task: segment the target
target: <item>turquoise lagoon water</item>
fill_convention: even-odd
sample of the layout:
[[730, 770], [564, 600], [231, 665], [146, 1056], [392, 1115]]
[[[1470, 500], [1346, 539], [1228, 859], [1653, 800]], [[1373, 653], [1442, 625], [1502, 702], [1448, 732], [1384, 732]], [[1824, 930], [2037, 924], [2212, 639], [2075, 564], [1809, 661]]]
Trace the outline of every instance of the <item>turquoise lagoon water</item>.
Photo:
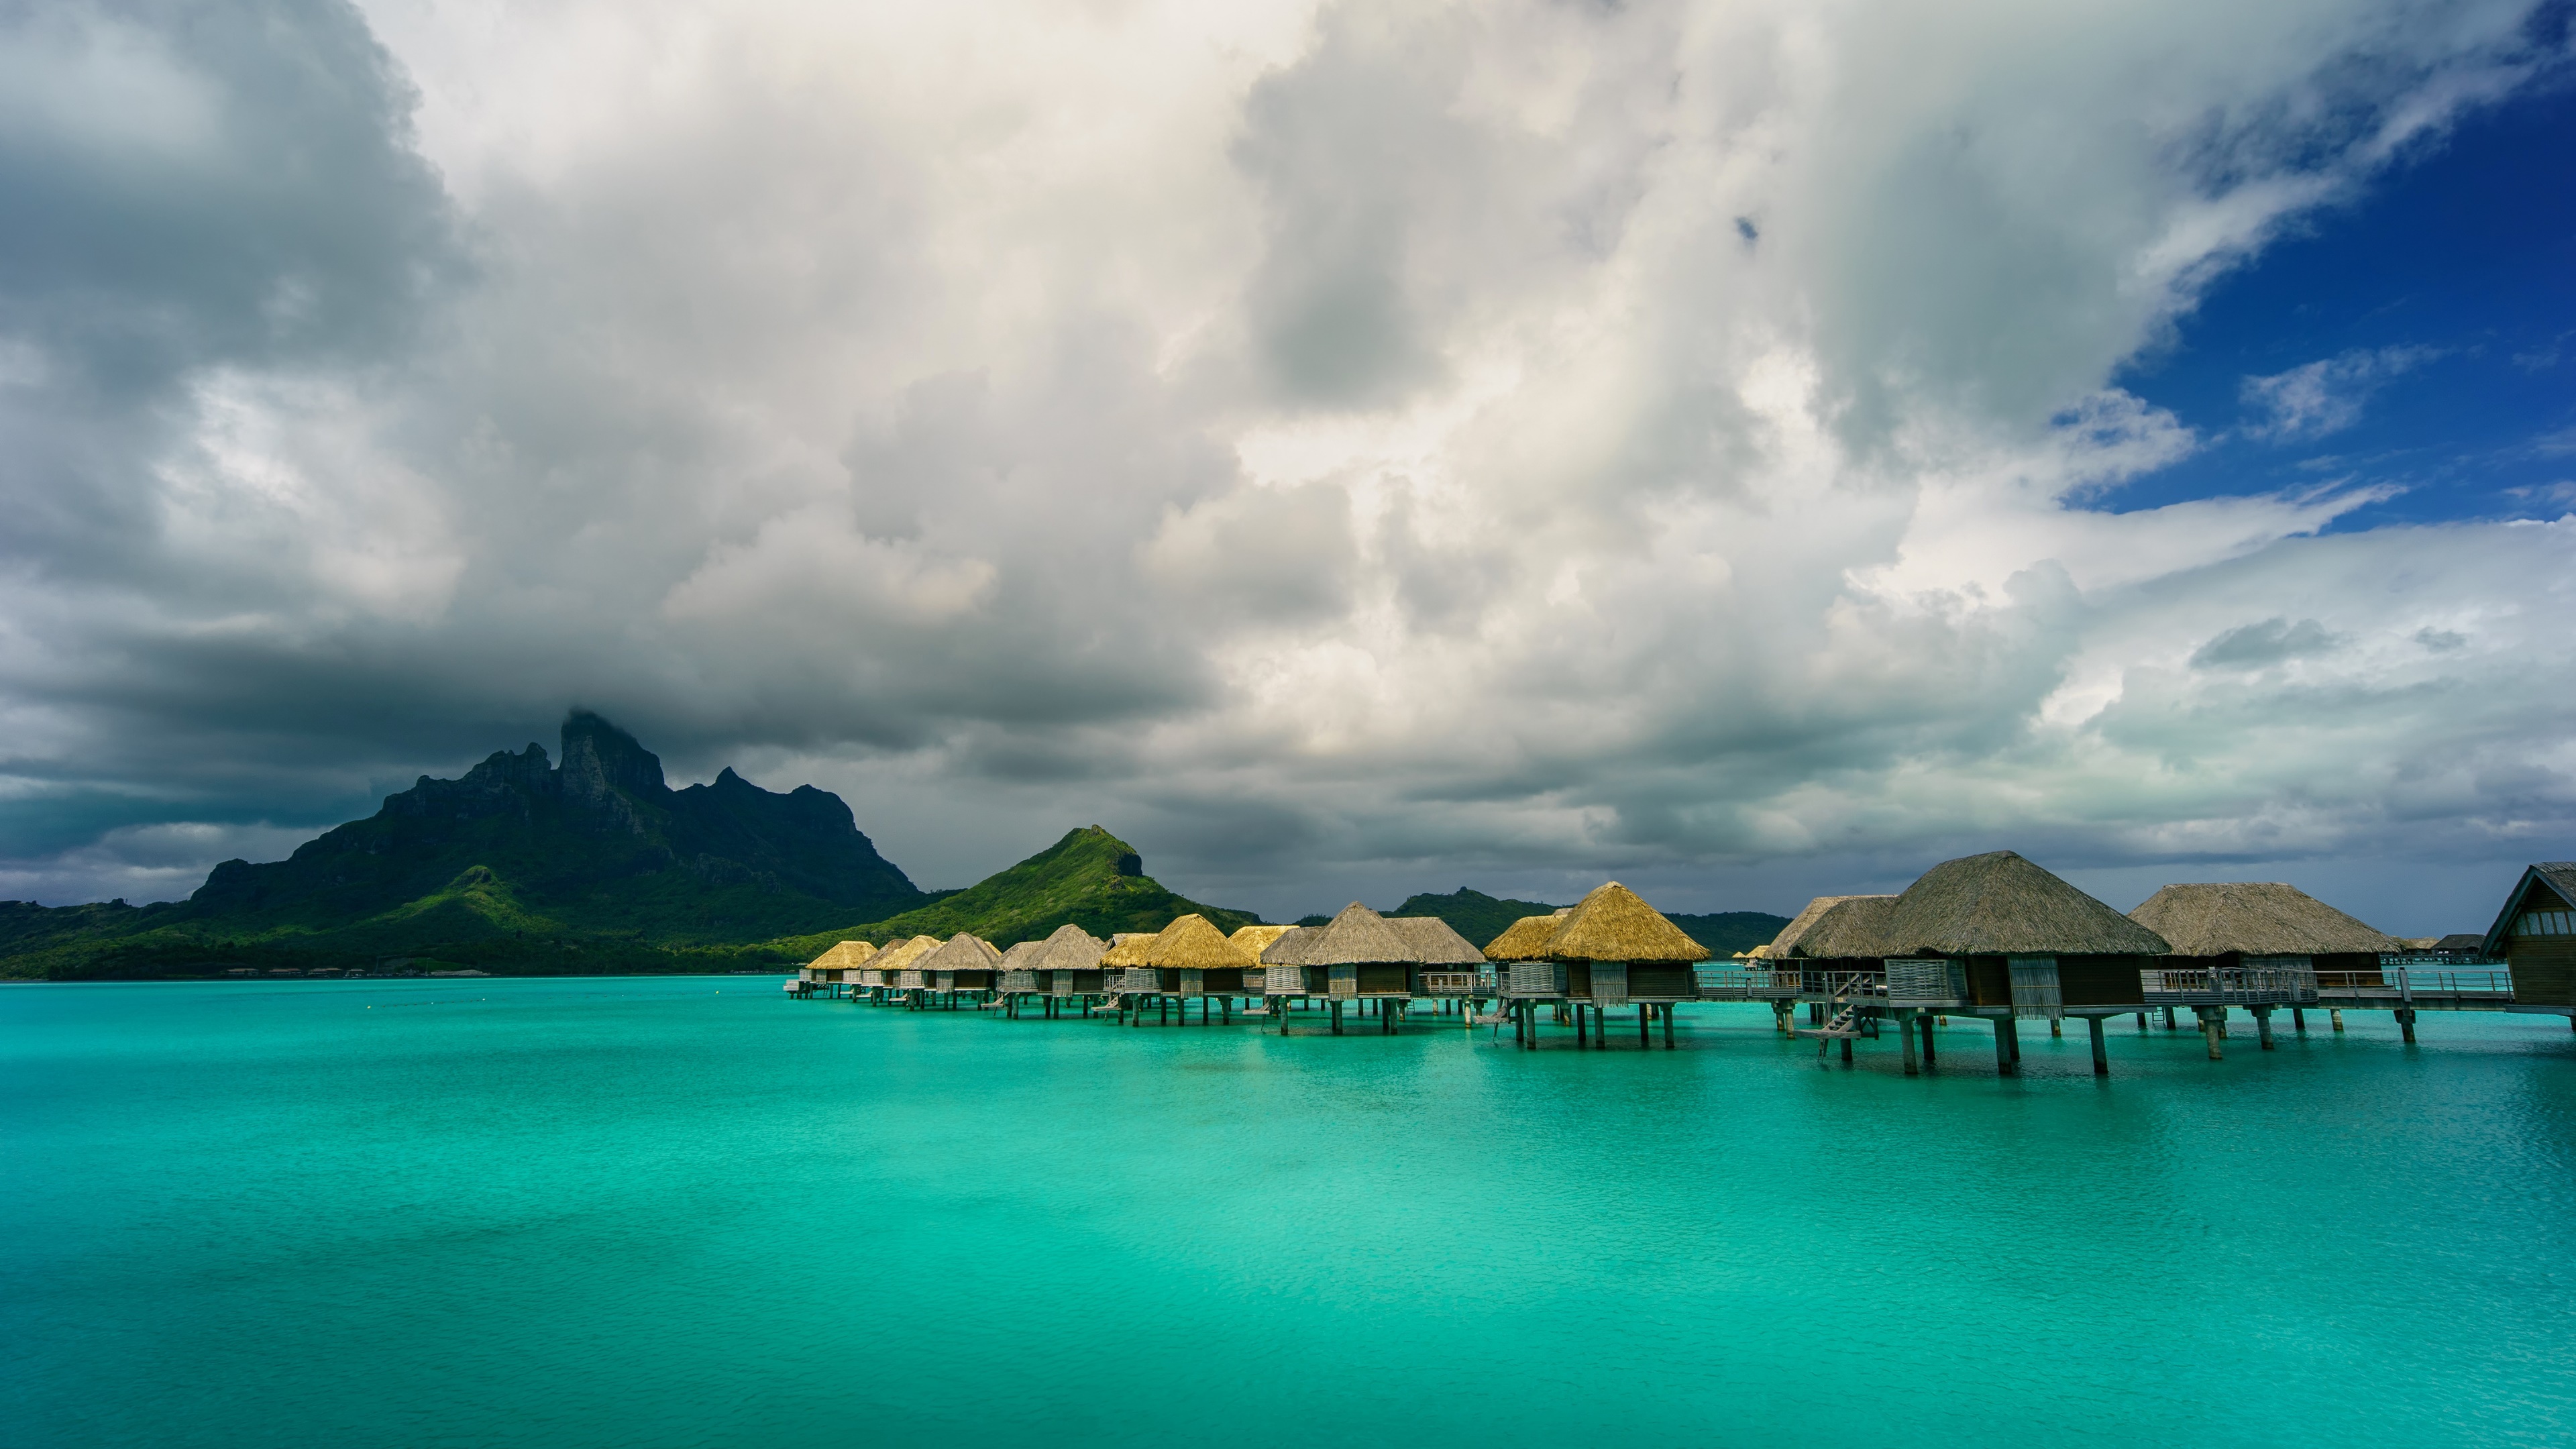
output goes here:
[[1773, 1036], [1760, 1007], [1686, 1012], [1679, 1051], [1517, 1052], [1461, 1030], [1283, 1039], [1238, 1027], [1145, 1029], [786, 1001], [771, 979], [682, 979], [15, 987], [0, 992], [1, 1440], [12, 1445], [1199, 1445], [1961, 1444], [2564, 1445], [2576, 1437], [2576, 1046], [2564, 1019], [2428, 1014], [2411, 1050], [2382, 1014], [2260, 1054], [2241, 1030], [2215, 1065], [2192, 1034], [2112, 1032], [2113, 1079], [2092, 1078], [2083, 1037], [2026, 1033], [2026, 1077], [1999, 1080], [1983, 1029], [1951, 1030], [1938, 1076], [1899, 1076], [1890, 1038], [1847, 1069]]

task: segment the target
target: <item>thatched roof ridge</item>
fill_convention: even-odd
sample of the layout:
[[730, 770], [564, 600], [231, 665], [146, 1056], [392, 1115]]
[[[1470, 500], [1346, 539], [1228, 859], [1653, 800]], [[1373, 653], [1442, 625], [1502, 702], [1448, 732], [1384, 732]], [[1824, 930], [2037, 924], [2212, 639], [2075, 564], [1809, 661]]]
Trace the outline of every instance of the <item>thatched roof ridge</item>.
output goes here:
[[1109, 944], [1091, 935], [1077, 924], [1068, 923], [1058, 928], [1040, 943], [1041, 949], [1031, 964], [1031, 969], [1048, 970], [1085, 970], [1098, 969]]
[[2403, 949], [2399, 941], [2283, 882], [2167, 884], [2128, 915], [2163, 938], [2176, 954], [2192, 956], [2247, 955], [2300, 955], [2389, 952]]
[[1560, 961], [1589, 960], [1628, 962], [1693, 962], [1707, 959], [1712, 954], [1622, 884], [1613, 881], [1596, 888], [1570, 911], [1544, 948], [1545, 959]]
[[1202, 915], [1191, 912], [1176, 918], [1145, 944], [1143, 965], [1154, 968], [1203, 969], [1245, 968], [1257, 965], [1257, 954], [1235, 946], [1224, 933]]
[[1291, 926], [1259, 953], [1262, 963], [1273, 965], [1287, 965], [1302, 964], [1302, 953], [1308, 943], [1324, 929], [1320, 927]]
[[922, 958], [915, 969], [930, 971], [980, 971], [997, 969], [1002, 954], [987, 942], [969, 933], [959, 932]]
[[[1406, 938], [1388, 925], [1384, 918], [1360, 902], [1352, 902], [1327, 925], [1306, 936], [1283, 937], [1262, 959], [1276, 963], [1321, 966], [1408, 963], [1415, 959]], [[1292, 957], [1277, 954], [1282, 948], [1293, 950]]]
[[1817, 898], [1761, 953], [1763, 959], [1843, 959], [1884, 957], [1887, 953], [1885, 930], [1900, 897], [1893, 895], [1855, 895]]
[[1461, 936], [1443, 919], [1435, 916], [1383, 918], [1386, 925], [1399, 933], [1413, 953], [1412, 961], [1426, 965], [1482, 965], [1485, 958], [1476, 947]]
[[1520, 918], [1484, 947], [1482, 954], [1486, 959], [1497, 962], [1541, 960], [1545, 958], [1545, 946], [1572, 909], [1567, 907], [1551, 915], [1537, 915]]
[[1899, 897], [1884, 926], [1883, 955], [1897, 957], [1916, 955], [2002, 955], [2167, 954], [2169, 944], [2153, 931], [2121, 914], [2008, 849], [1944, 862], [1927, 871]]
[[1142, 967], [1146, 965], [1145, 952], [1157, 933], [1123, 933], [1115, 933], [1099, 964], [1106, 968]]
[[938, 949], [942, 943], [937, 938], [919, 935], [900, 942], [890, 943], [866, 964], [872, 969], [892, 970], [915, 969], [923, 957]]
[[1000, 964], [1003, 969], [1020, 970], [1032, 970], [1037, 969], [1034, 959], [1043, 948], [1044, 942], [1040, 940], [1024, 940], [1001, 952]]
[[1298, 928], [1290, 925], [1258, 924], [1240, 927], [1228, 938], [1233, 944], [1257, 958], [1283, 936]]
[[876, 953], [876, 947], [863, 940], [838, 942], [808, 963], [806, 970], [848, 969], [860, 966]]

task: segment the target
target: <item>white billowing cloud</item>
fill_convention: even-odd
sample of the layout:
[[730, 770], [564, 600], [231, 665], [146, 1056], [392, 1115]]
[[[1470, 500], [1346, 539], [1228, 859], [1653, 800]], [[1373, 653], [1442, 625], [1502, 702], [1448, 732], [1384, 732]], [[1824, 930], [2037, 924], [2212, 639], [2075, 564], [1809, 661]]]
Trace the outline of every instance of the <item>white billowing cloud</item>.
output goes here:
[[2356, 349], [2271, 375], [2245, 378], [2241, 390], [2244, 401], [2261, 415], [2248, 429], [2254, 436], [2277, 441], [2309, 441], [2340, 431], [2359, 421], [2370, 395], [2387, 381], [2439, 355], [2438, 350], [2418, 345], [2372, 349]]
[[[300, 0], [279, 7], [342, 86], [192, 31], [180, 4], [89, 30], [85, 63], [156, 98], [112, 129], [39, 98], [0, 108], [20, 178], [113, 223], [139, 205], [77, 164], [202, 134], [254, 157], [321, 117], [352, 180], [204, 184], [154, 204], [222, 219], [226, 249], [111, 266], [61, 245], [0, 278], [0, 418], [27, 442], [8, 485], [33, 522], [0, 572], [0, 712], [29, 724], [0, 773], [52, 841], [158, 791], [173, 821], [309, 812], [524, 739], [575, 700], [618, 716], [688, 771], [738, 759], [768, 783], [841, 787], [887, 852], [931, 884], [956, 884], [1095, 818], [1133, 838], [1174, 884], [1275, 912], [1469, 879], [1563, 892], [1613, 869], [1689, 905], [1727, 905], [1716, 880], [1883, 882], [1951, 848], [2015, 843], [2072, 865], [2335, 858], [2433, 847], [2511, 855], [2576, 824], [2565, 744], [2529, 702], [2571, 683], [2565, 646], [2541, 626], [2568, 571], [2565, 525], [2335, 533], [2373, 484], [2103, 511], [2105, 490], [2191, 454], [2199, 438], [2109, 382], [2225, 269], [2535, 70], [2519, 3], [2293, 0], [2271, 6], [1820, 3], [870, 7]], [[2247, 384], [2273, 436], [2321, 437], [2415, 357], [2373, 352]], [[0, 75], [60, 52], [78, 27], [0, 29]]]

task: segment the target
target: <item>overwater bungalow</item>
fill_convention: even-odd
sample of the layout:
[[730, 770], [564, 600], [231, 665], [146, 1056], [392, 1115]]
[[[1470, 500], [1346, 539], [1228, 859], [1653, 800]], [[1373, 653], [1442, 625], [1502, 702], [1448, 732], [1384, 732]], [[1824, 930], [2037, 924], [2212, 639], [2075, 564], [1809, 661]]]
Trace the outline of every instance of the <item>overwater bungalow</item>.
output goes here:
[[2019, 1071], [2018, 1019], [2082, 1016], [2091, 1028], [2096, 1073], [2108, 1074], [2101, 1017], [2145, 1008], [2142, 973], [2169, 952], [2164, 938], [2011, 851], [1998, 851], [1936, 864], [1895, 900], [1875, 945], [1885, 967], [1884, 1006], [1902, 1024], [1908, 1072], [1914, 1070], [1914, 1022], [1921, 1020], [1929, 1043], [1930, 1012], [1979, 1015], [1993, 1020], [1999, 1071], [2011, 1076]]
[[1258, 955], [1240, 948], [1203, 915], [1191, 913], [1176, 918], [1144, 944], [1140, 953], [1145, 966], [1154, 973], [1154, 995], [1159, 1012], [1177, 1001], [1185, 1024], [1191, 1000], [1199, 1003], [1201, 1024], [1208, 1022], [1212, 1004], [1219, 1006], [1230, 1020], [1231, 997], [1243, 991], [1245, 971], [1259, 966]]
[[1672, 1005], [1698, 996], [1695, 966], [1712, 954], [1629, 889], [1614, 880], [1596, 888], [1562, 918], [1542, 949], [1546, 959], [1565, 968], [1562, 994], [1573, 1010], [1579, 1044], [1589, 1019], [1594, 1046], [1607, 1045], [1606, 1012], [1632, 1006], [1636, 1008], [1640, 1045], [1650, 1044], [1652, 1022], [1662, 1019], [1666, 1047], [1672, 1046]]
[[2576, 1029], [2576, 861], [2539, 863], [2526, 869], [2481, 942], [2483, 957], [2506, 962], [2511, 974], [2512, 1011], [2570, 1015], [2571, 1029]]
[[1111, 944], [1092, 936], [1080, 926], [1069, 923], [1059, 927], [1045, 939], [1032, 964], [1039, 981], [1039, 987], [1048, 997], [1048, 1014], [1058, 1015], [1065, 1000], [1083, 999], [1087, 1015], [1091, 1000], [1105, 995], [1103, 959]]
[[1778, 1027], [1785, 1035], [1794, 1028], [1794, 997], [1801, 992], [1817, 998], [1811, 1009], [1813, 1024], [1824, 1024], [1823, 1008], [1837, 995], [1837, 984], [1855, 976], [1867, 976], [1884, 971], [1883, 932], [1899, 897], [1894, 895], [1840, 895], [1816, 897], [1769, 943], [1750, 954], [1773, 973], [1764, 994], [1771, 1001]]
[[1100, 963], [1103, 970], [1103, 994], [1118, 1012], [1122, 1023], [1131, 1004], [1140, 1004], [1160, 991], [1160, 977], [1145, 962], [1145, 951], [1157, 932], [1131, 933], [1114, 933]]
[[927, 990], [929, 978], [919, 969], [922, 959], [938, 949], [942, 943], [935, 937], [917, 935], [899, 942], [891, 942], [869, 961], [863, 972], [863, 985], [877, 992], [877, 1000], [882, 1004], [899, 998], [909, 1003], [914, 1000], [913, 994]]
[[1262, 960], [1262, 954], [1282, 937], [1299, 928], [1292, 925], [1260, 924], [1240, 927], [1228, 937], [1230, 942], [1253, 958], [1253, 965], [1244, 969], [1239, 978], [1239, 994], [1251, 999], [1253, 1006], [1259, 1008], [1266, 997], [1267, 967]]
[[1414, 955], [1410, 964], [1414, 996], [1432, 998], [1445, 1010], [1450, 1002], [1472, 1000], [1492, 993], [1490, 988], [1482, 984], [1486, 960], [1480, 951], [1440, 917], [1385, 917], [1386, 924], [1398, 932]]
[[1001, 953], [989, 943], [970, 933], [959, 932], [920, 959], [918, 970], [925, 979], [924, 989], [953, 1010], [961, 993], [970, 997], [989, 994], [997, 989]]
[[[2256, 1017], [2260, 1048], [2272, 1050], [2271, 1014], [2278, 1005], [2289, 1005], [2297, 1031], [2305, 1031], [2304, 1006], [2320, 1003], [2320, 989], [2381, 985], [2381, 956], [2407, 951], [2409, 946], [2283, 882], [2222, 882], [2166, 885], [2128, 915], [2159, 935], [2172, 949], [2149, 970], [2149, 998], [2170, 1016], [2173, 1005], [2193, 1005], [2206, 1018], [2214, 1007], [2221, 1018], [2229, 1005], [2244, 1006]], [[2333, 1009], [2333, 1030], [2343, 1031], [2340, 1009]], [[2213, 1049], [2223, 1034], [2211, 1035], [2203, 1024]]]
[[838, 942], [800, 970], [798, 985], [802, 995], [819, 989], [836, 996], [845, 987], [854, 993], [859, 989], [864, 963], [877, 951], [873, 945], [863, 940]]
[[[1366, 905], [1353, 901], [1326, 926], [1289, 931], [1268, 947], [1259, 958], [1266, 967], [1265, 990], [1270, 996], [1319, 997], [1327, 1003], [1332, 1034], [1342, 1034], [1345, 1005], [1358, 1002], [1381, 1019], [1381, 1031], [1391, 1031], [1402, 1007], [1386, 1005], [1410, 1000], [1414, 990], [1415, 950], [1404, 935]], [[1282, 983], [1278, 974], [1282, 966], [1297, 972]], [[1279, 985], [1292, 985], [1294, 992], [1281, 992]]]

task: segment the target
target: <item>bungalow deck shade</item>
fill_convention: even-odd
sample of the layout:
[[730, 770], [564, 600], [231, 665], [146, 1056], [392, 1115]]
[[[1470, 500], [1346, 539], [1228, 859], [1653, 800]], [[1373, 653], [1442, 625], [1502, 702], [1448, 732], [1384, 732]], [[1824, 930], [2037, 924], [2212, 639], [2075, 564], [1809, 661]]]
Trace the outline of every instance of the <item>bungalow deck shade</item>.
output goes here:
[[1413, 953], [1409, 960], [1422, 965], [1483, 965], [1485, 957], [1440, 917], [1385, 917], [1385, 924], [1402, 936]]
[[2199, 957], [2228, 955], [2285, 956], [2394, 952], [2404, 949], [2401, 942], [2285, 883], [2183, 883], [2165, 886], [2129, 914], [2131, 919], [2162, 937], [2176, 954]]
[[1418, 960], [1406, 938], [1374, 910], [1353, 901], [1325, 927], [1287, 934], [1261, 955], [1263, 961], [1273, 964], [1317, 966], [1372, 964], [1408, 964]]
[[1885, 923], [1882, 949], [1868, 954], [1892, 957], [1996, 955], [2163, 955], [2171, 950], [2164, 938], [2009, 850], [1950, 860], [1933, 867], [1899, 896]]
[[1681, 963], [1707, 960], [1711, 953], [1624, 886], [1614, 881], [1595, 889], [1564, 918], [1544, 948], [1544, 958], [1561, 962], [1586, 961]]
[[1239, 948], [1201, 914], [1189, 913], [1175, 919], [1145, 944], [1143, 965], [1157, 969], [1170, 968], [1193, 970], [1248, 968], [1258, 964], [1258, 953]]
[[1520, 918], [1486, 946], [1482, 954], [1488, 960], [1498, 962], [1543, 960], [1546, 944], [1572, 909], [1568, 908], [1549, 915], [1538, 915]]

